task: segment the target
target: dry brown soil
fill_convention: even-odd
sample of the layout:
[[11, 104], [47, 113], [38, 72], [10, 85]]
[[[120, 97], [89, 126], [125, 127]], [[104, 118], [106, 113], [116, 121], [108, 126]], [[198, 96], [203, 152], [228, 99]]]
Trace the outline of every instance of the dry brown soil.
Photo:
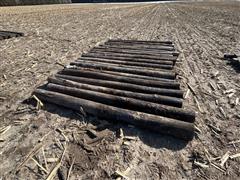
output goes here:
[[[66, 179], [71, 164], [74, 160], [69, 179], [112, 179], [116, 170], [123, 172], [128, 169], [125, 175], [130, 179], [239, 179], [240, 173], [240, 157], [229, 158], [224, 165], [220, 166], [222, 156], [229, 151], [230, 155], [240, 153], [240, 130], [240, 105], [235, 103], [240, 94], [240, 85], [239, 64], [232, 64], [222, 59], [224, 52], [240, 53], [240, 3], [234, 2], [202, 3], [194, 3], [101, 5], [70, 5], [11, 7], [0, 8], [0, 29], [24, 32], [26, 36], [19, 38], [14, 38], [0, 41], [0, 178], [5, 179], [45, 179], [57, 165], [57, 161], [63, 153], [62, 161], [54, 179]], [[178, 78], [184, 90], [188, 89], [187, 82], [193, 89], [185, 101], [185, 108], [191, 108], [198, 112], [196, 122], [197, 131], [196, 136], [191, 142], [185, 142], [167, 136], [156, 134], [131, 126], [120, 124], [110, 124], [102, 120], [97, 120], [93, 117], [84, 117], [83, 113], [78, 113], [51, 105], [45, 103], [43, 109], [39, 110], [23, 101], [29, 98], [35, 88], [45, 83], [46, 78], [63, 68], [61, 64], [65, 65], [79, 57], [82, 52], [86, 51], [97, 43], [109, 38], [115, 38], [149, 40], [172, 40], [181, 53], [177, 64]], [[136, 140], [129, 141], [119, 137], [121, 127], [124, 135], [135, 136]], [[200, 167], [194, 161], [205, 164]]]

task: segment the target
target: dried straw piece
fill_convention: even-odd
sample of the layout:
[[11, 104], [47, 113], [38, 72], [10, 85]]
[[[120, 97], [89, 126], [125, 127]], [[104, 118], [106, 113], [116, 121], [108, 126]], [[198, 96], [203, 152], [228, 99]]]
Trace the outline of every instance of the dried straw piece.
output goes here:
[[196, 95], [195, 91], [189, 83], [187, 83], [188, 88], [190, 89], [194, 96], [196, 96]]
[[23, 161], [16, 169], [16, 171], [19, 171], [28, 161], [30, 159], [40, 150], [43, 145], [44, 144], [40, 143], [38, 144], [34, 147], [32, 151], [29, 152], [29, 153]]
[[189, 95], [190, 91], [190, 89], [188, 89], [185, 95], [184, 99], [187, 99]]
[[65, 180], [69, 180], [70, 179], [70, 175], [75, 161], [75, 158], [73, 158], [73, 159], [68, 172], [67, 179]]
[[240, 143], [240, 140], [236, 140], [238, 141], [232, 141], [228, 143], [228, 145]]
[[8, 126], [0, 128], [0, 135], [2, 135], [6, 133], [11, 127], [11, 125]]
[[235, 154], [228, 157], [231, 159], [234, 159], [240, 157], [240, 153]]
[[199, 166], [197, 167], [205, 168], [203, 169], [209, 168], [209, 165], [204, 164], [199, 162], [195, 160], [194, 161], [194, 165]]
[[127, 180], [129, 179], [125, 174], [124, 172], [121, 172], [117, 170], [117, 172], [116, 170], [114, 174], [119, 177], [121, 177]]
[[223, 167], [224, 167], [224, 165], [227, 161], [229, 159], [229, 155], [230, 153], [228, 150], [222, 157], [220, 160], [221, 162], [220, 166]]
[[56, 174], [61, 165], [61, 161], [57, 163], [57, 164], [52, 170], [46, 179], [47, 180], [52, 180]]
[[120, 128], [120, 135], [119, 135], [122, 140], [124, 136], [124, 134], [122, 128]]
[[44, 165], [45, 163], [46, 170], [48, 170], [48, 167], [46, 158], [43, 146], [42, 148], [42, 152], [44, 160]]
[[46, 158], [46, 161], [49, 163], [57, 162], [58, 160], [58, 158]]
[[225, 173], [225, 170], [213, 163], [210, 163], [212, 166], [224, 173]]
[[223, 108], [221, 107], [219, 107], [220, 112], [221, 112], [224, 117], [225, 118], [226, 118], [226, 114]]
[[134, 140], [138, 139], [137, 138], [133, 136], [124, 136], [124, 140], [130, 140], [128, 141]]
[[196, 103], [199, 110], [199, 112], [203, 113], [203, 111], [196, 97], [194, 95], [194, 99]]
[[[121, 173], [121, 175], [124, 175], [125, 176], [125, 179], [128, 179], [128, 177], [126, 177], [126, 175], [129, 173], [129, 171], [131, 170], [131, 167], [129, 167], [124, 172], [120, 172]], [[119, 180], [122, 179], [123, 176], [117, 177], [116, 180]], [[119, 172], [119, 171], [118, 172]]]
[[31, 159], [36, 163], [39, 168], [43, 170], [47, 175], [48, 173], [48, 172], [36, 159], [32, 157]]
[[236, 107], [239, 103], [239, 98], [237, 96], [235, 103]]
[[41, 100], [35, 95], [31, 96], [37, 101], [37, 109], [39, 109], [43, 107], [44, 106]]
[[62, 161], [66, 151], [66, 148], [64, 148], [64, 150], [62, 154], [61, 158], [59, 158], [58, 162], [55, 167], [54, 167], [50, 173], [47, 177], [46, 180], [52, 180], [55, 176], [59, 168], [61, 167]]

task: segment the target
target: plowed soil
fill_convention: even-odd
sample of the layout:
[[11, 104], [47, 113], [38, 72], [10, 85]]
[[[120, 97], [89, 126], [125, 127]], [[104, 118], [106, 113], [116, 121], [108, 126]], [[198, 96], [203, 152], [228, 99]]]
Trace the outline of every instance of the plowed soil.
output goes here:
[[[48, 6], [0, 7], [0, 29], [5, 30], [23, 32], [26, 36], [0, 41], [0, 176], [4, 179], [45, 179], [50, 173], [56, 174], [54, 179], [66, 179], [72, 163], [72, 169], [69, 174], [70, 179], [109, 179], [116, 178], [115, 171], [124, 172], [129, 179], [239, 179], [240, 173], [240, 156], [231, 156], [240, 152], [240, 105], [238, 101], [240, 86], [239, 64], [232, 64], [222, 58], [224, 53], [240, 53], [240, 2], [201, 2], [197, 3], [139, 4], [58, 5]], [[85, 116], [84, 112], [75, 112], [45, 103], [42, 109], [38, 110], [27, 102], [35, 88], [44, 84], [48, 76], [55, 73], [74, 60], [101, 41], [105, 41], [110, 38], [114, 38], [146, 40], [170, 40], [174, 42], [177, 48], [181, 53], [177, 64], [178, 78], [186, 92], [190, 89], [183, 106], [197, 111], [196, 128], [196, 137], [190, 142], [185, 142], [171, 137], [153, 133], [139, 128], [122, 124], [113, 124], [103, 120], [98, 120], [94, 117]], [[56, 173], [52, 171], [62, 156], [61, 164]], [[132, 136], [136, 138], [131, 140], [122, 137], [121, 132], [126, 136]], [[221, 164], [228, 155], [225, 163]]]

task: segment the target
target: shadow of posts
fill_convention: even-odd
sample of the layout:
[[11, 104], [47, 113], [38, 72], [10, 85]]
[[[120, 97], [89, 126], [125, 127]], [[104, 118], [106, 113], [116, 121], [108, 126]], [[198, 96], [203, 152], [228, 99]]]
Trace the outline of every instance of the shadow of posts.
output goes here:
[[[62, 107], [59, 106], [54, 104], [44, 102], [44, 110], [54, 114], [56, 114], [62, 117], [68, 118], [69, 120], [73, 120], [73, 119], [86, 122], [86, 123], [90, 123], [97, 127], [97, 130], [101, 131], [102, 130], [107, 129], [111, 130], [113, 133], [118, 134], [121, 127], [123, 131], [125, 136], [135, 136], [140, 138], [142, 142], [151, 147], [158, 148], [156, 149], [165, 148], [170, 150], [177, 151], [183, 149], [188, 143], [188, 141], [181, 140], [170, 136], [157, 133], [130, 125], [115, 121], [111, 121], [111, 122], [105, 120], [99, 119], [96, 117], [87, 114], [84, 118], [84, 116], [80, 117], [80, 112], [77, 112], [73, 110]], [[35, 106], [36, 102], [29, 99], [24, 102], [25, 103], [30, 104]], [[104, 123], [102, 122], [109, 122], [108, 124]]]

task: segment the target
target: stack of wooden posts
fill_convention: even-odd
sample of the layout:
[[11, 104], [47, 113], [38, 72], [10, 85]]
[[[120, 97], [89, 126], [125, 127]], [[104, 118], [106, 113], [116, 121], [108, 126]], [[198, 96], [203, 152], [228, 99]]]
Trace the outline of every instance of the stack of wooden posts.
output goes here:
[[7, 39], [14, 37], [19, 37], [25, 35], [22, 33], [17, 32], [5, 31], [0, 31], [0, 40]]
[[48, 83], [45, 88], [37, 88], [34, 93], [39, 99], [78, 111], [82, 110], [86, 113], [96, 116], [101, 119], [106, 119], [110, 121], [124, 122], [161, 133], [171, 135], [183, 139], [189, 140], [193, 138], [194, 134], [195, 111], [183, 109], [183, 92], [180, 88], [180, 84], [176, 80], [176, 75], [174, 68], [179, 53], [175, 51], [174, 45], [170, 42], [123, 40], [110, 40], [90, 50], [88, 53], [84, 54], [78, 59], [67, 66], [60, 72], [48, 79]]

